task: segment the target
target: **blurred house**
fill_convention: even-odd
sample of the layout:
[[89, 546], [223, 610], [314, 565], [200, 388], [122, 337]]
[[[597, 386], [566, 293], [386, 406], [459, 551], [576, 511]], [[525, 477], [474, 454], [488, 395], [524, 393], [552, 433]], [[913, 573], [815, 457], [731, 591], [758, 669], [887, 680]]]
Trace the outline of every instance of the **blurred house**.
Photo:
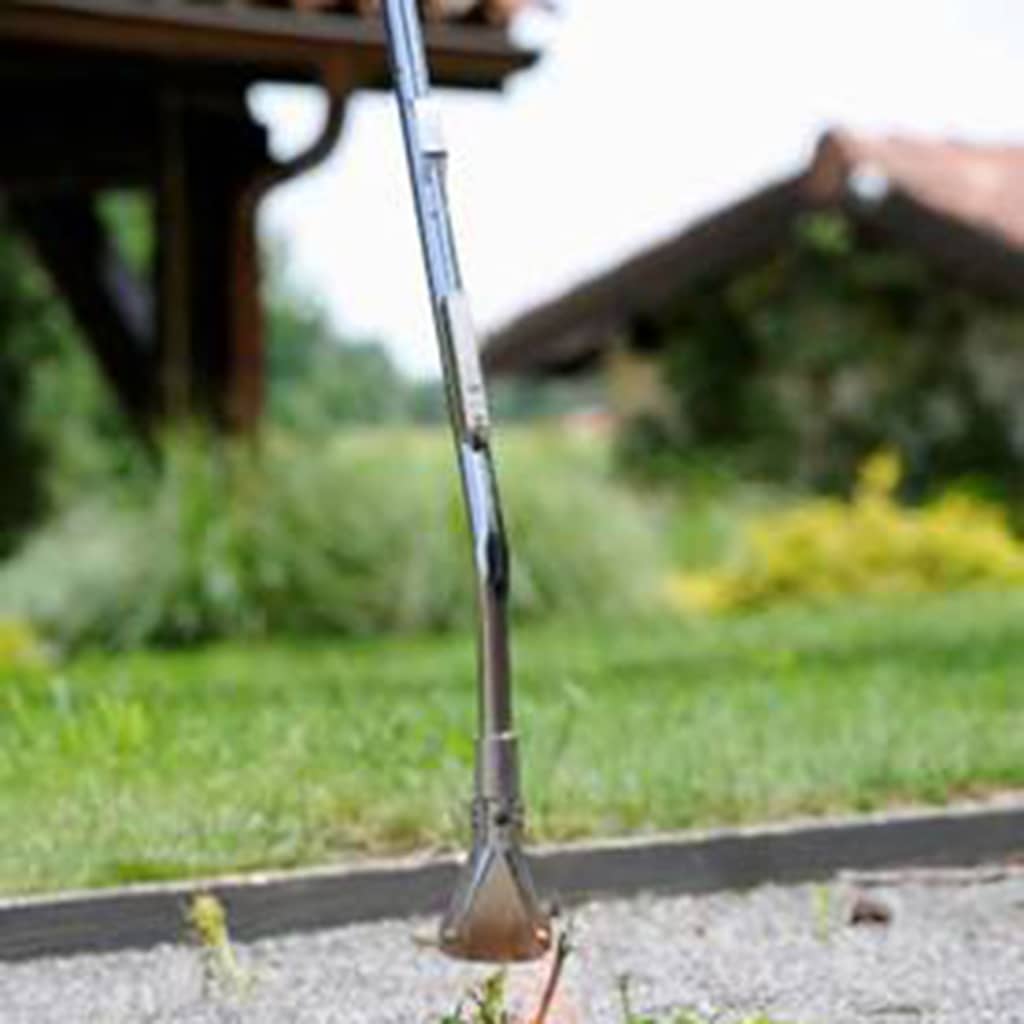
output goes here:
[[[25, 235], [71, 308], [121, 404], [143, 430], [169, 414], [201, 415], [226, 428], [244, 429], [256, 424], [263, 404], [263, 343], [255, 222], [260, 201], [272, 187], [313, 167], [333, 149], [343, 129], [346, 101], [356, 90], [385, 88], [389, 79], [384, 33], [372, 0], [8, 0], [0, 5], [0, 83], [6, 139], [0, 157], [0, 213]], [[509, 19], [526, 0], [426, 0], [428, 53], [439, 85], [492, 90], [536, 58], [509, 41]], [[245, 98], [251, 85], [262, 82], [310, 84], [320, 88], [329, 101], [321, 132], [305, 152], [283, 163], [269, 154], [266, 128], [250, 115]], [[96, 209], [96, 198], [107, 190], [144, 190], [152, 199], [156, 253], [151, 280], [143, 280], [121, 255]]]
[[1018, 470], [1024, 465], [1024, 256], [1024, 146], [978, 146], [903, 137], [874, 138], [834, 130], [821, 137], [809, 165], [520, 317], [495, 333], [485, 348], [485, 364], [493, 374], [541, 377], [605, 372], [618, 413], [627, 422], [643, 421], [671, 445], [772, 442], [776, 467], [820, 483], [841, 483], [864, 452], [883, 443], [897, 447], [923, 474]]

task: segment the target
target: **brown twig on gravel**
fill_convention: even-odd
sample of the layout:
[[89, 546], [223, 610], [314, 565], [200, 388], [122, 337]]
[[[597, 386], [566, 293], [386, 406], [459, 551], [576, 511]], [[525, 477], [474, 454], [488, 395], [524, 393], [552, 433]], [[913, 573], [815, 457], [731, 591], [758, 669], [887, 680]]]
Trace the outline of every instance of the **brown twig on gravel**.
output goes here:
[[566, 961], [572, 950], [568, 932], [564, 931], [559, 936], [550, 973], [546, 984], [538, 1010], [529, 1024], [544, 1024], [551, 1009]]

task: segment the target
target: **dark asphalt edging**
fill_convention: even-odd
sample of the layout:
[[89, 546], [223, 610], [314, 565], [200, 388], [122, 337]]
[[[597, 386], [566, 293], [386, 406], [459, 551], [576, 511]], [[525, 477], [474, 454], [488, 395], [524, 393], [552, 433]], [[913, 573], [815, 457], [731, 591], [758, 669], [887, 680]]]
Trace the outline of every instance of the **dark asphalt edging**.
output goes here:
[[[873, 870], [917, 866], [968, 866], [1024, 853], [1024, 801], [995, 806], [971, 807], [677, 835], [670, 837], [593, 843], [540, 849], [532, 857], [540, 890], [566, 907], [597, 898], [629, 897], [642, 892], [678, 893], [747, 888], [765, 883], [794, 883], [825, 879], [842, 870]], [[0, 960], [10, 961], [147, 947], [180, 941], [184, 935], [183, 912], [190, 895], [198, 890], [215, 892], [227, 906], [233, 936], [243, 941], [280, 934], [315, 931], [360, 922], [441, 912], [454, 883], [457, 862], [451, 858], [426, 862], [400, 862], [142, 886], [0, 902]]]

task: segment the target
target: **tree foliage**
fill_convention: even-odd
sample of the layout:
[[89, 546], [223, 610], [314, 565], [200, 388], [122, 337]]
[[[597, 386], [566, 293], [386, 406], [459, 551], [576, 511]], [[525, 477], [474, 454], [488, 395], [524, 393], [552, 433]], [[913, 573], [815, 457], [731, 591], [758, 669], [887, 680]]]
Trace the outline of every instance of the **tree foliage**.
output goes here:
[[393, 422], [404, 417], [407, 405], [407, 382], [383, 345], [371, 340], [349, 340], [340, 336], [320, 304], [295, 290], [273, 288], [267, 308], [267, 357], [269, 412], [272, 421], [287, 428], [318, 432], [344, 425]]
[[25, 259], [22, 251], [9, 234], [0, 231], [0, 459], [3, 465], [4, 484], [0, 489], [0, 554], [9, 549], [21, 529], [41, 514], [45, 505], [45, 448], [41, 436], [32, 423], [30, 381], [33, 365], [52, 357], [52, 327], [45, 290]]
[[829, 489], [848, 490], [862, 459], [881, 446], [897, 451], [907, 469], [906, 491], [919, 494], [943, 480], [979, 475], [1016, 490], [1024, 467], [1024, 412], [1016, 399], [1024, 383], [1024, 308], [970, 291], [950, 280], [918, 254], [898, 250], [857, 230], [840, 214], [818, 213], [799, 221], [790, 243], [761, 264], [725, 281], [708, 281], [682, 298], [662, 328], [669, 341], [664, 367], [677, 399], [677, 420], [663, 436], [683, 450], [710, 445], [727, 445], [765, 473]]

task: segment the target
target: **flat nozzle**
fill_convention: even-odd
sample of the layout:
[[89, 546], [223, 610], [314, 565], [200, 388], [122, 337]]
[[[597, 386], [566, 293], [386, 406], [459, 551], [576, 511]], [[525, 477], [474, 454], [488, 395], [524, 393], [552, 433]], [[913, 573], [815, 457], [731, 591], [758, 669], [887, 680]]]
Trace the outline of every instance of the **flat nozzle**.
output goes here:
[[550, 949], [552, 934], [550, 919], [539, 904], [526, 859], [519, 844], [517, 825], [503, 823], [479, 830], [467, 863], [462, 868], [453, 898], [441, 926], [441, 949], [450, 956], [465, 960], [499, 962], [538, 960]]

